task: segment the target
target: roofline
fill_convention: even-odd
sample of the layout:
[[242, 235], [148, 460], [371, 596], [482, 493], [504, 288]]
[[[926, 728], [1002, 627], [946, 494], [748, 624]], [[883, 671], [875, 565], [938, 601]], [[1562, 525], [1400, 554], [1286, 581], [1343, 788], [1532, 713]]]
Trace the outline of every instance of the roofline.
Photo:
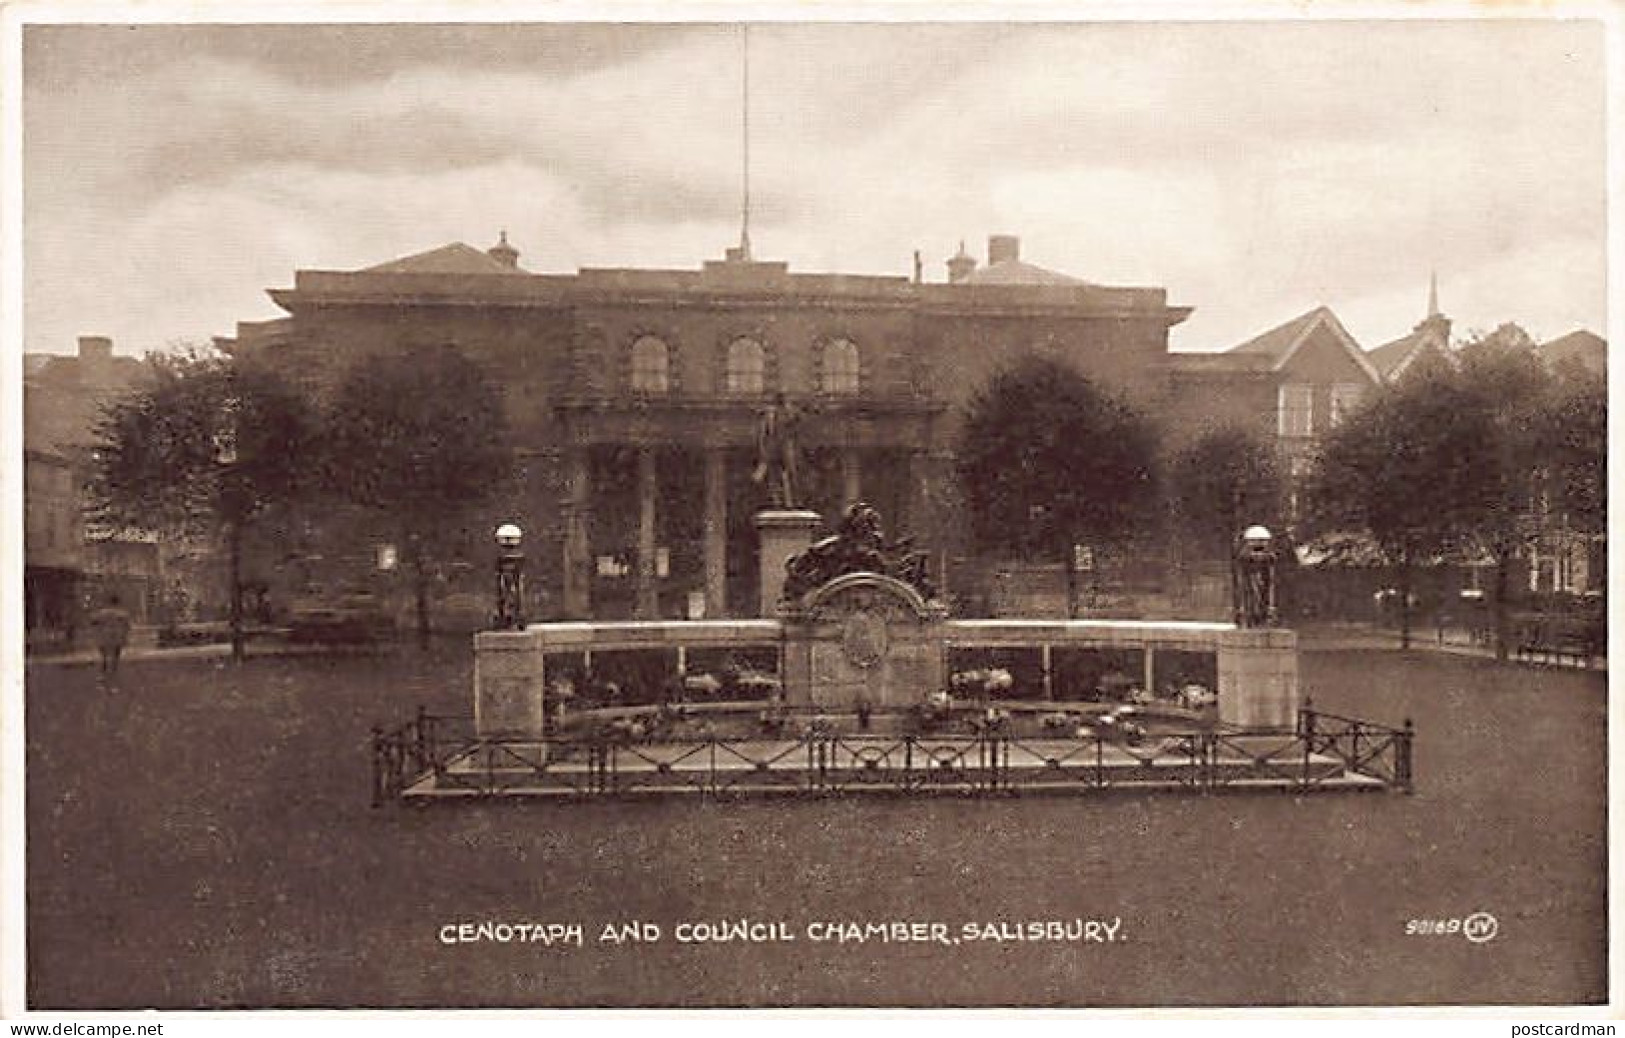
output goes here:
[[1333, 334], [1372, 382], [1379, 385], [1385, 381], [1368, 359], [1366, 354], [1342, 325], [1335, 313], [1325, 306], [1320, 306], [1314, 313], [1313, 319], [1309, 321], [1272, 368], [1275, 372], [1282, 370], [1301, 348], [1316, 327], [1325, 324], [1332, 330]]
[[268, 296], [289, 315], [307, 307], [387, 305], [467, 306], [562, 309], [613, 302], [631, 305], [722, 306], [804, 305], [912, 309], [922, 314], [1005, 313], [1013, 315], [1037, 312], [1061, 314], [1082, 311], [1109, 317], [1157, 317], [1168, 329], [1188, 319], [1194, 308], [1168, 304], [1165, 289], [1134, 286], [1007, 285], [973, 286], [969, 291], [950, 285], [913, 283], [903, 277], [814, 273], [783, 276], [756, 284], [709, 278], [699, 271], [639, 271], [635, 274], [679, 275], [680, 280], [667, 284], [627, 284], [602, 276], [524, 274], [518, 277], [319, 271], [296, 271], [295, 286], [265, 289]]

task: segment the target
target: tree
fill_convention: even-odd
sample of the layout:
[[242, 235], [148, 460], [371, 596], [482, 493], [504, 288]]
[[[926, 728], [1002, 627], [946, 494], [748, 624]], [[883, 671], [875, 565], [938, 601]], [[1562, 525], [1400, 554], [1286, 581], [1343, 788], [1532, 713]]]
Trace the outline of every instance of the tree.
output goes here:
[[1266, 441], [1241, 426], [1222, 426], [1204, 432], [1175, 455], [1168, 471], [1177, 523], [1186, 541], [1208, 556], [1229, 559], [1236, 536], [1245, 526], [1258, 523], [1280, 532], [1283, 489], [1272, 448]]
[[1071, 558], [1072, 545], [1082, 542], [1101, 545], [1119, 544], [1144, 527], [1155, 498], [1156, 435], [1150, 422], [1132, 407], [1107, 393], [1067, 364], [1037, 357], [1024, 359], [995, 375], [969, 402], [957, 452], [960, 489], [966, 500], [971, 538], [980, 549], [994, 553], [1011, 552], [1022, 558]]
[[303, 398], [271, 372], [211, 351], [192, 349], [173, 355], [149, 355], [150, 378], [146, 388], [109, 405], [98, 420], [90, 492], [92, 518], [116, 528], [164, 532], [176, 537], [223, 537], [229, 561], [230, 628], [233, 658], [240, 661], [244, 655], [242, 572], [244, 539], [254, 520], [269, 508], [293, 500], [304, 486], [311, 459], [312, 421]]
[[1588, 533], [1602, 533], [1606, 531], [1607, 465], [1607, 386], [1605, 377], [1576, 366], [1555, 369], [1551, 394], [1540, 433], [1542, 457], [1552, 506], [1573, 529]]
[[1510, 643], [1509, 606], [1514, 568], [1535, 536], [1536, 502], [1545, 461], [1546, 431], [1551, 428], [1552, 381], [1527, 333], [1514, 324], [1504, 324], [1487, 335], [1475, 335], [1459, 350], [1459, 374], [1464, 403], [1480, 433], [1455, 462], [1475, 477], [1464, 499], [1472, 540], [1494, 563], [1493, 602], [1497, 658], [1506, 659]]
[[327, 470], [330, 487], [376, 514], [400, 539], [403, 561], [412, 571], [419, 643], [426, 646], [431, 632], [427, 593], [435, 565], [450, 542], [459, 515], [486, 502], [506, 487], [513, 474], [515, 456], [505, 423], [502, 397], [477, 364], [452, 346], [407, 347], [362, 358], [345, 374], [332, 399]]
[[1308, 487], [1308, 532], [1321, 538], [1358, 534], [1370, 540], [1386, 564], [1396, 569], [1400, 605], [1402, 645], [1410, 646], [1411, 601], [1415, 567], [1439, 559], [1456, 548], [1470, 529], [1471, 503], [1480, 493], [1478, 476], [1464, 462], [1486, 433], [1484, 418], [1470, 407], [1471, 401], [1456, 373], [1448, 365], [1432, 365], [1412, 371], [1396, 383], [1384, 386], [1325, 436], [1319, 461]]

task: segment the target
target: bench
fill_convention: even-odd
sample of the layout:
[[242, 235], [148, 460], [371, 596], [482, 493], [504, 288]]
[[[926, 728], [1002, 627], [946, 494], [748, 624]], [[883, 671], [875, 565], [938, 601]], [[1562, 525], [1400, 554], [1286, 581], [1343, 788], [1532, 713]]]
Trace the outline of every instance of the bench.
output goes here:
[[1537, 617], [1519, 621], [1516, 631], [1515, 657], [1524, 660], [1543, 660], [1560, 663], [1568, 660], [1589, 669], [1593, 659], [1605, 649], [1606, 629], [1596, 622], [1581, 618]]

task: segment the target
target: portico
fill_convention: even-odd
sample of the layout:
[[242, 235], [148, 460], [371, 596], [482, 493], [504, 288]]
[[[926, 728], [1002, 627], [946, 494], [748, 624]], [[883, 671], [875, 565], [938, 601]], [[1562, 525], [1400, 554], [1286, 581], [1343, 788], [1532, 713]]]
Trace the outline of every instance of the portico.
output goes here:
[[[756, 480], [758, 429], [767, 400], [725, 400], [636, 404], [566, 401], [557, 410], [566, 435], [562, 512], [563, 614], [568, 618], [692, 619], [758, 615], [758, 552], [753, 518], [768, 501], [766, 486]], [[869, 499], [895, 520], [894, 529], [932, 540], [932, 514], [924, 506], [933, 465], [935, 425], [940, 408], [908, 403], [864, 407], [807, 401], [800, 477], [807, 506], [829, 522], [857, 499]]]

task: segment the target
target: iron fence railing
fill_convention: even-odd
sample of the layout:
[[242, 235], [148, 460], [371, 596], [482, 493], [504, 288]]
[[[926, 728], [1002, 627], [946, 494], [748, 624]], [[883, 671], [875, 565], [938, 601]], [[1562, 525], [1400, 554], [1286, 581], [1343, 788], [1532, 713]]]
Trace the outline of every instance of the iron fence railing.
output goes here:
[[1156, 787], [1201, 792], [1269, 787], [1303, 792], [1345, 783], [1351, 773], [1406, 793], [1414, 791], [1413, 724], [1395, 728], [1305, 708], [1292, 730], [1233, 730], [1216, 726], [1146, 735], [1137, 742], [1100, 734], [1068, 737], [1020, 736], [1007, 731], [878, 733], [817, 730], [794, 734], [642, 741], [594, 734], [586, 738], [478, 738], [467, 721], [419, 712], [402, 726], [372, 730], [372, 803], [377, 806], [414, 792], [487, 797], [521, 793], [586, 797], [685, 792], [702, 794], [891, 792], [984, 794]]
[[1300, 712], [1297, 732], [1305, 758], [1317, 754], [1335, 758], [1349, 771], [1377, 779], [1408, 794], [1414, 790], [1413, 760], [1415, 728], [1411, 719], [1406, 717], [1400, 729], [1315, 710], [1311, 701]]

